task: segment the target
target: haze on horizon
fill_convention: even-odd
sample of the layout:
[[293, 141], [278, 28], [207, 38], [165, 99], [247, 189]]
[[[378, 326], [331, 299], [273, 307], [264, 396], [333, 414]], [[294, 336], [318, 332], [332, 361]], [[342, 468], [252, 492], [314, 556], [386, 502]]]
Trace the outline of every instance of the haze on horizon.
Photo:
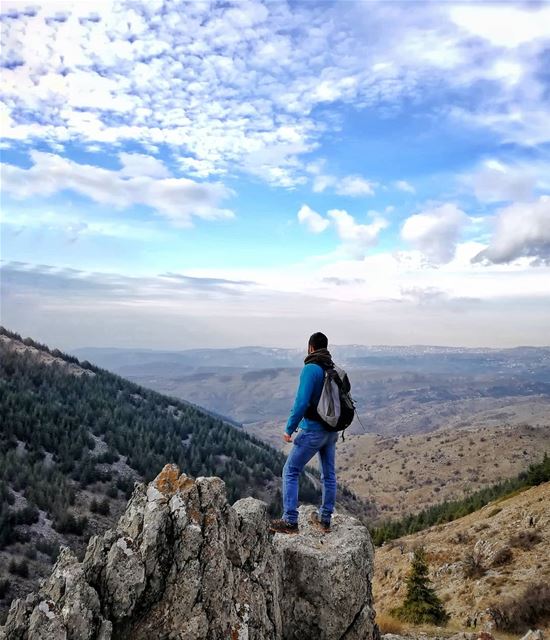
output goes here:
[[548, 345], [550, 321], [550, 29], [550, 3], [298, 2], [112, 2], [47, 2], [30, 6], [27, 1], [2, 2], [0, 115], [2, 162], [0, 324], [64, 350], [94, 346], [174, 349], [260, 345], [300, 348], [309, 334], [322, 329], [334, 344], [488, 346]]

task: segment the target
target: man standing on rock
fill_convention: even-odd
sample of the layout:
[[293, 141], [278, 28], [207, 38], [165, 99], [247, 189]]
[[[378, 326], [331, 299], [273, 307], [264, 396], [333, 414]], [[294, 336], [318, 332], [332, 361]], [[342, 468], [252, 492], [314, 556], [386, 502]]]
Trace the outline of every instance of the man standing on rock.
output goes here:
[[298, 533], [298, 496], [299, 478], [307, 463], [318, 453], [321, 465], [322, 505], [313, 522], [325, 532], [330, 531], [331, 520], [336, 498], [336, 483], [335, 458], [338, 433], [327, 430], [323, 425], [316, 409], [323, 389], [325, 370], [335, 367], [328, 349], [328, 339], [323, 333], [317, 332], [310, 337], [308, 345], [308, 355], [305, 360], [294, 405], [287, 423], [283, 438], [284, 442], [292, 442], [292, 435], [300, 426], [300, 433], [296, 436], [294, 443], [283, 470], [283, 501], [284, 511], [282, 519], [271, 521], [271, 531], [281, 533]]

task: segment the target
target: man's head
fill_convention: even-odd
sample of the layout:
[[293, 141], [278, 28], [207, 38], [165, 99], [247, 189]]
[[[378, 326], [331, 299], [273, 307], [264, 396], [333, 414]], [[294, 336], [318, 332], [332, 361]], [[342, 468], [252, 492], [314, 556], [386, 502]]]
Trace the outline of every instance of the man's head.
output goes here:
[[312, 353], [320, 349], [326, 349], [328, 346], [328, 340], [327, 336], [320, 332], [315, 332], [317, 333], [312, 334], [309, 339], [308, 346], [308, 353]]

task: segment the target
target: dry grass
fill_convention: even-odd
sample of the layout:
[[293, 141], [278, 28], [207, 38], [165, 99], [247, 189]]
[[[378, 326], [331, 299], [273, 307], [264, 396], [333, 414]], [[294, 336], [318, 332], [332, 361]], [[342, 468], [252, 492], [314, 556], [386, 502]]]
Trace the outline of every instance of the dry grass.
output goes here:
[[387, 634], [387, 633], [399, 635], [403, 633], [404, 628], [404, 624], [387, 614], [379, 613], [376, 617], [376, 622], [380, 630], [381, 634]]

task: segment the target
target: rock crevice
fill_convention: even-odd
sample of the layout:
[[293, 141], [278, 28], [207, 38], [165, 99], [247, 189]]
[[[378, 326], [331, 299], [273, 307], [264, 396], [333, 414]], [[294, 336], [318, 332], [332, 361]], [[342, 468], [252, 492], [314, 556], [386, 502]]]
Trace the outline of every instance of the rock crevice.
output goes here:
[[266, 503], [250, 498], [240, 500], [231, 506], [227, 503], [224, 483], [218, 478], [191, 479], [169, 464], [150, 485], [138, 484], [116, 528], [91, 539], [82, 563], [68, 549], [62, 551], [51, 574], [38, 593], [13, 602], [5, 626], [0, 629], [0, 640], [202, 640], [333, 640], [378, 639], [372, 600], [373, 548], [367, 529], [351, 517], [336, 516], [332, 533], [325, 535], [309, 524], [310, 507], [301, 511], [301, 533], [287, 537], [269, 533]]

